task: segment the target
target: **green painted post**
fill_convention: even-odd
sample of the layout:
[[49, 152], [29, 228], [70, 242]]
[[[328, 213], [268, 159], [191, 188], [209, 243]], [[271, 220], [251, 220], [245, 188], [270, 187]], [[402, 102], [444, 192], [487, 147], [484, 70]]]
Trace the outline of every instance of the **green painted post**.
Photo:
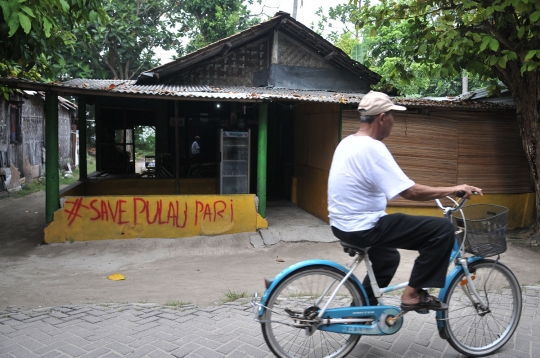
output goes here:
[[78, 95], [78, 117], [79, 147], [79, 180], [87, 180], [87, 154], [86, 139], [87, 133], [86, 128], [87, 124], [86, 119], [86, 95]]
[[47, 223], [53, 222], [54, 212], [59, 209], [59, 168], [58, 117], [58, 93], [55, 91], [46, 91], [45, 106], [45, 129], [46, 151], [46, 219]]
[[258, 144], [257, 178], [257, 194], [259, 201], [259, 214], [264, 218], [266, 218], [266, 202], [267, 194], [266, 190], [267, 176], [267, 139], [268, 131], [267, 133], [268, 109], [268, 103], [264, 102], [259, 105]]

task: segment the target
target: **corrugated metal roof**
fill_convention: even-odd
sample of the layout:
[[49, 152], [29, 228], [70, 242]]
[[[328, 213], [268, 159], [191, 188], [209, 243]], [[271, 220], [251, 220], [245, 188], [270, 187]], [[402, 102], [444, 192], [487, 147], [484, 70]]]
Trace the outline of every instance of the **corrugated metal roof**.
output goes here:
[[[15, 88], [35, 90], [52, 90], [67, 94], [76, 95], [80, 94], [114, 96], [170, 99], [187, 100], [224, 100], [229, 101], [252, 102], [266, 100], [287, 100], [301, 102], [313, 102], [353, 104], [358, 104], [365, 93], [356, 93], [321, 91], [295, 90], [281, 88], [229, 86], [225, 87], [200, 86], [164, 85], [136, 85], [135, 81], [82, 79], [76, 79], [60, 83], [49, 83], [35, 82], [22, 79], [0, 78], [0, 84], [6, 85]], [[413, 108], [445, 107], [454, 108], [499, 109], [510, 109], [515, 108], [509, 104], [469, 100], [461, 100], [457, 98], [446, 97], [440, 98], [401, 98], [393, 98], [396, 103]]]
[[502, 82], [499, 82], [500, 90], [500, 94], [494, 94], [490, 95], [486, 87], [467, 92], [457, 97], [459, 100], [466, 101], [470, 100], [479, 101], [490, 102], [494, 102], [511, 106], [514, 106], [515, 104], [513, 97], [510, 92]]
[[[62, 83], [46, 84], [51, 89], [64, 92], [74, 91], [95, 92], [106, 93], [110, 95], [118, 94], [138, 96], [166, 97], [207, 99], [212, 100], [249, 101], [272, 100], [288, 100], [342, 103], [358, 103], [364, 94], [360, 93], [351, 93], [324, 91], [317, 91], [295, 90], [280, 88], [256, 87], [229, 86], [225, 87], [168, 85], [137, 85], [134, 81], [82, 79], [74, 79]], [[34, 82], [38, 86], [37, 82], [19, 80], [22, 87], [27, 88]]]

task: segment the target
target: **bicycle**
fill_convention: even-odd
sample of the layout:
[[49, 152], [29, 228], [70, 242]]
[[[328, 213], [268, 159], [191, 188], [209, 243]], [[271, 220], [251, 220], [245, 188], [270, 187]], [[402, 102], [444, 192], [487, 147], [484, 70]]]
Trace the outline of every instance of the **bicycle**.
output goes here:
[[[256, 321], [260, 322], [264, 338], [271, 351], [278, 357], [344, 357], [352, 351], [362, 335], [391, 335], [400, 330], [403, 324], [403, 316], [409, 311], [402, 311], [398, 306], [384, 305], [383, 294], [405, 288], [408, 282], [382, 288], [378, 287], [367, 253], [369, 248], [355, 247], [342, 242], [343, 250], [355, 259], [348, 268], [329, 260], [309, 260], [292, 265], [281, 272], [272, 280], [265, 279], [266, 292], [259, 298], [256, 292], [251, 302]], [[484, 214], [472, 213], [475, 218], [467, 219], [463, 212], [478, 205], [463, 206], [467, 200], [447, 198], [454, 203], [452, 207], [444, 207], [438, 199], [437, 204], [443, 211], [444, 217], [458, 225], [456, 239], [449, 263], [454, 262], [455, 266], [447, 276], [445, 287], [439, 291], [438, 298], [450, 306], [448, 311], [436, 311], [436, 322], [440, 337], [446, 339], [454, 349], [463, 354], [476, 357], [492, 354], [506, 344], [518, 326], [522, 309], [521, 287], [511, 270], [499, 261], [501, 253], [506, 250], [506, 212], [494, 210], [503, 207], [490, 206], [484, 210], [476, 210]], [[367, 306], [367, 297], [361, 282], [353, 273], [363, 260], [379, 305]], [[485, 258], [490, 256], [498, 256], [495, 260]], [[418, 310], [420, 314], [428, 310]]]

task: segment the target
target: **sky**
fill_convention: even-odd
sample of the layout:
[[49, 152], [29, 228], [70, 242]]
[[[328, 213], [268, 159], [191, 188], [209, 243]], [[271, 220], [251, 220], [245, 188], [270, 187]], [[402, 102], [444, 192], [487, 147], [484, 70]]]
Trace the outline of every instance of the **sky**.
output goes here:
[[[298, 0], [298, 7], [296, 20], [309, 27], [311, 27], [311, 23], [317, 24], [319, 17], [315, 14], [319, 7], [322, 7], [326, 14], [329, 7], [342, 3], [347, 3], [348, 0], [335, 1], [321, 0]], [[261, 5], [255, 0], [253, 5], [247, 5], [252, 14], [260, 14], [262, 11], [265, 15], [273, 16], [276, 12], [281, 11], [288, 12], [292, 17], [294, 0], [261, 0]], [[162, 64], [172, 61], [175, 52], [169, 52], [159, 49], [156, 51], [158, 59], [159, 57]], [[339, 23], [332, 23], [333, 31], [341, 27]], [[264, 15], [262, 19], [267, 19]]]

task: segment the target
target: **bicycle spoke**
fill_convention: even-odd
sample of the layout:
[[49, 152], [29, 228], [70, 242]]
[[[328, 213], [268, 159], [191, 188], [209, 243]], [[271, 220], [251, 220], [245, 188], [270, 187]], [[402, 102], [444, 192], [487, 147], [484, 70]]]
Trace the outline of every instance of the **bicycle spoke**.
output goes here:
[[[315, 327], [317, 323], [313, 318], [326, 303], [333, 290], [327, 290], [331, 285], [341, 281], [346, 274], [333, 268], [324, 266], [306, 268], [288, 278], [277, 286], [275, 291], [270, 295], [262, 322], [263, 334], [268, 345], [277, 357], [304, 357], [308, 358], [343, 357], [351, 351], [360, 337], [319, 330]], [[332, 301], [328, 308], [345, 307], [352, 305], [363, 306], [362, 296], [356, 285], [347, 280]], [[297, 327], [276, 323], [274, 318], [283, 316], [299, 320], [306, 320], [307, 328]], [[290, 312], [294, 312], [297, 317], [291, 317]], [[310, 327], [310, 322], [314, 325]]]
[[447, 293], [446, 301], [450, 306], [448, 311], [443, 313], [443, 319], [448, 340], [455, 349], [464, 354], [474, 356], [486, 355], [496, 351], [508, 341], [516, 329], [521, 312], [521, 293], [519, 285], [510, 271], [502, 264], [489, 260], [484, 260], [472, 265], [471, 270], [475, 271], [476, 278], [474, 284], [480, 296], [488, 305], [486, 310], [481, 309], [479, 303], [471, 300], [467, 294], [468, 287], [458, 288], [463, 279], [463, 274], [454, 279]]

